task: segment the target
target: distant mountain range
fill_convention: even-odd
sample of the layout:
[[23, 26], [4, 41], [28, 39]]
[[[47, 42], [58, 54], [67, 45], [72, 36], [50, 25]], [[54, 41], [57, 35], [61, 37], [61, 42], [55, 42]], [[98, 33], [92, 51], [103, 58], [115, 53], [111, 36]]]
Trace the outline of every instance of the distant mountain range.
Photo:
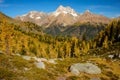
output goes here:
[[42, 12], [32, 11], [28, 13], [21, 16], [17, 16], [15, 19], [23, 21], [28, 21], [33, 22], [41, 26], [44, 26], [45, 28], [56, 25], [67, 26], [69, 26], [75, 24], [76, 22], [85, 23], [85, 22], [98, 23], [108, 24], [111, 20], [111, 19], [101, 15], [98, 15], [94, 14], [88, 10], [87, 10], [82, 14], [77, 13], [75, 10], [70, 7], [63, 7], [62, 5], [58, 7], [56, 11], [50, 13], [46, 13]]
[[[45, 33], [57, 36], [59, 35], [66, 36], [76, 36], [81, 38], [83, 34], [87, 33], [86, 34], [87, 36], [91, 38], [91, 37], [95, 36], [98, 32], [105, 28], [106, 25], [110, 22], [111, 22], [112, 19], [109, 18], [102, 15], [98, 15], [93, 13], [88, 10], [87, 10], [82, 14], [78, 13], [73, 9], [70, 7], [69, 6], [65, 7], [61, 5], [53, 12], [49, 13], [40, 12], [36, 11], [32, 11], [28, 13], [21, 16], [19, 16], [15, 17], [16, 20], [25, 21], [25, 22], [27, 21], [32, 22], [42, 27]], [[75, 27], [76, 26], [78, 27]]]
[[[34, 26], [36, 24], [39, 26], [35, 26], [32, 30], [32, 32], [37, 32], [38, 34], [38, 31], [42, 31], [43, 33], [50, 34], [54, 36], [69, 36], [67, 37], [75, 36], [80, 38], [80, 40], [83, 36], [85, 34], [88, 39], [92, 38], [99, 32], [105, 28], [105, 26], [106, 26], [113, 20], [110, 18], [106, 17], [102, 15], [98, 15], [93, 13], [88, 10], [87, 10], [82, 14], [76, 12], [75, 10], [70, 7], [65, 7], [61, 5], [61, 6], [58, 7], [54, 12], [48, 13], [41, 12], [35, 11], [31, 11], [26, 14], [20, 16], [16, 16], [15, 19], [11, 18], [7, 16], [2, 13], [0, 13], [0, 19], [3, 20], [1, 19], [14, 23], [19, 23], [19, 24], [23, 30], [28, 29], [30, 32], [30, 29], [26, 28], [23, 27], [26, 26], [30, 26], [28, 25], [30, 24]], [[29, 24], [28, 23], [22, 23], [25, 22], [29, 22]], [[37, 30], [38, 29], [40, 30]]]

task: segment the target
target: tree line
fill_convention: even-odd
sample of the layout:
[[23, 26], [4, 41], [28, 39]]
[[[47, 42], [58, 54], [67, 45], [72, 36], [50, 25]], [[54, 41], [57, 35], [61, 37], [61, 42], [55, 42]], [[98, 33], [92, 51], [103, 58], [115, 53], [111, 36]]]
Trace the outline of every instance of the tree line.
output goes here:
[[[87, 41], [85, 35], [83, 35], [82, 39], [78, 39], [77, 37], [71, 37], [53, 36], [45, 34], [41, 32], [40, 33], [36, 32], [33, 28], [38, 29], [38, 27], [40, 32], [41, 31], [40, 28], [35, 25], [28, 22], [23, 24], [25, 24], [25, 25], [19, 25], [14, 24], [6, 22], [0, 22], [0, 50], [7, 54], [14, 54], [18, 53], [22, 55], [28, 55], [40, 57], [53, 58], [57, 58], [80, 57], [81, 55], [85, 55], [87, 54], [89, 50], [101, 47], [105, 48], [109, 48], [109, 45], [111, 45], [117, 42], [120, 42], [120, 20], [114, 20], [103, 30], [95, 37], [95, 39]], [[24, 30], [23, 27], [23, 26], [24, 26]]]

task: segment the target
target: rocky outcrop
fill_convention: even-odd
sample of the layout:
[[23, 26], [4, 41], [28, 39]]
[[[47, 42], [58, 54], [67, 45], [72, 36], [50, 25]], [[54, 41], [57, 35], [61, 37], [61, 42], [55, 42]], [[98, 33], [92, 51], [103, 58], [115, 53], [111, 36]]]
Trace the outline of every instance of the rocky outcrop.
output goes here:
[[54, 64], [58, 64], [54, 61], [58, 59], [51, 59], [49, 60], [48, 61], [48, 62]]
[[23, 59], [27, 60], [31, 60], [31, 57], [29, 56], [22, 56]]
[[45, 69], [45, 63], [44, 62], [52, 64], [57, 64], [56, 60], [63, 60], [60, 58], [56, 59], [58, 58], [54, 59], [52, 59], [40, 58], [28, 56], [23, 56], [19, 54], [15, 54], [16, 56], [20, 56], [24, 59], [29, 61], [29, 60], [33, 59], [34, 61], [35, 66], [38, 68]]
[[37, 68], [45, 69], [45, 65], [44, 62], [37, 62], [33, 63], [35, 64]]
[[101, 73], [101, 69], [97, 66], [91, 63], [78, 63], [76, 64], [72, 64], [74, 65], [70, 66], [70, 71], [74, 74], [78, 75], [82, 72], [84, 72], [90, 74], [100, 74]]

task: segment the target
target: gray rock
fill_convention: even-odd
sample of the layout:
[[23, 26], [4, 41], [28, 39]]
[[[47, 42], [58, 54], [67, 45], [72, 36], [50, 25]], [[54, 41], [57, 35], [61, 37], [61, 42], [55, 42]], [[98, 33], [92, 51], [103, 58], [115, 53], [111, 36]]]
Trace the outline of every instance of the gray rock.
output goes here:
[[99, 78], [92, 78], [89, 80], [102, 80]]
[[118, 57], [120, 58], [120, 52]]
[[48, 63], [56, 64], [55, 59], [51, 59], [47, 61], [50, 62]]
[[23, 56], [22, 55], [23, 59], [27, 60], [31, 60], [31, 57], [29, 56]]
[[49, 61], [45, 58], [41, 58], [40, 57], [41, 61], [45, 62]]
[[59, 76], [58, 75], [57, 80], [66, 80], [66, 76]]
[[26, 71], [31, 70], [28, 68], [24, 67], [25, 72]]
[[38, 62], [41, 62], [41, 59], [36, 57], [31, 57]]
[[3, 54], [5, 52], [1, 51], [0, 50], [0, 54]]
[[101, 73], [101, 69], [95, 65], [91, 63], [76, 63], [78, 64], [74, 64], [70, 67], [70, 71], [75, 74], [78, 75], [81, 73], [79, 72], [83, 72], [91, 74], [100, 74]]
[[114, 56], [115, 55], [108, 55], [108, 57], [112, 59]]
[[64, 59], [60, 58], [58, 58], [56, 59], [62, 61]]
[[45, 65], [44, 62], [40, 62], [36, 63], [37, 62], [34, 63], [38, 69], [39, 68], [45, 69]]
[[14, 55], [18, 56], [22, 56], [18, 53]]

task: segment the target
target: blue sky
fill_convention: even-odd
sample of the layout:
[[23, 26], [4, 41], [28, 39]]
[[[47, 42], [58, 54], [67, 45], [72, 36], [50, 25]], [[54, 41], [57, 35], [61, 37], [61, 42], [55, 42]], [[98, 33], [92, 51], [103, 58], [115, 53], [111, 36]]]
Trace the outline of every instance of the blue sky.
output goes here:
[[56, 10], [58, 6], [59, 7], [61, 5], [65, 6], [69, 6], [73, 8], [76, 12], [80, 13], [84, 13], [85, 10], [89, 10], [94, 13], [97, 14], [104, 15], [108, 17], [116, 17], [120, 16], [120, 0], [0, 0], [0, 11], [4, 13], [9, 16], [14, 17], [18, 15], [21, 15], [26, 13], [30, 11], [37, 11], [48, 12], [52, 12]]

